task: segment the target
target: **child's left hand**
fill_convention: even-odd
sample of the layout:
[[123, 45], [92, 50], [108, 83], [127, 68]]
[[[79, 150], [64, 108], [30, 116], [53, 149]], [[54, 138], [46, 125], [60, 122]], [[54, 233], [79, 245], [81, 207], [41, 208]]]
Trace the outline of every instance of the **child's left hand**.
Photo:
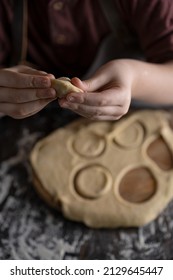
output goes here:
[[61, 107], [70, 109], [80, 115], [93, 120], [117, 120], [128, 112], [131, 101], [131, 91], [133, 79], [132, 73], [126, 62], [122, 60], [115, 60], [106, 64], [97, 70], [96, 72], [90, 79], [83, 81], [77, 78], [73, 78], [71, 81], [74, 85], [80, 88], [85, 92], [81, 93], [69, 93], [65, 98], [58, 100]]

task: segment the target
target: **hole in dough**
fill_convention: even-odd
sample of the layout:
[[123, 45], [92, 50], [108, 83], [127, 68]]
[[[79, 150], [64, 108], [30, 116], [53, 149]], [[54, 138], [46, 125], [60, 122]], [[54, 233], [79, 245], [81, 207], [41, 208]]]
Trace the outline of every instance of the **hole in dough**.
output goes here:
[[112, 178], [108, 170], [105, 168], [99, 165], [91, 165], [79, 170], [75, 177], [74, 182], [74, 187], [77, 193], [81, 196], [86, 199], [96, 199], [106, 194], [110, 189], [112, 182]]
[[138, 168], [136, 168], [132, 170], [131, 170], [127, 173], [125, 175], [122, 179], [119, 186], [119, 192], [121, 197], [126, 200], [130, 202], [136, 203], [140, 203], [145, 201], [151, 198], [154, 194], [156, 190], [156, 181], [153, 176], [149, 170], [149, 169], [142, 167]]
[[145, 135], [145, 131], [144, 126], [139, 122], [137, 121], [132, 123], [127, 126], [123, 127], [123, 130], [117, 130], [117, 133], [114, 139], [115, 143], [125, 148], [135, 148], [139, 146], [143, 143], [143, 140]]
[[148, 156], [158, 165], [160, 169], [165, 170], [163, 171], [169, 170], [173, 168], [173, 159], [172, 154], [169, 148], [163, 138], [161, 136], [156, 139], [148, 146], [147, 151]]

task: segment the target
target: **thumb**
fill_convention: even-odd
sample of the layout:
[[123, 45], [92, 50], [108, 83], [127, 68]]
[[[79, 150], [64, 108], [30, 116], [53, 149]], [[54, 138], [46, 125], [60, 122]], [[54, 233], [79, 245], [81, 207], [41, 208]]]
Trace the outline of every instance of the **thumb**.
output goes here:
[[76, 77], [71, 79], [72, 84], [73, 84], [78, 87], [84, 91], [91, 92], [97, 91], [100, 87], [104, 86], [106, 82], [105, 75], [102, 73], [97, 72], [90, 78], [86, 80], [83, 80], [83, 81]]

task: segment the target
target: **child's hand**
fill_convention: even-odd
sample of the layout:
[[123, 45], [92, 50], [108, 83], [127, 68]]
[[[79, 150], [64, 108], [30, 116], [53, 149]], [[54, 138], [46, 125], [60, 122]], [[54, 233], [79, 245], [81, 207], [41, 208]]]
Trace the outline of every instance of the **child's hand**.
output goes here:
[[53, 100], [55, 99], [56, 93], [54, 89], [50, 88], [51, 84], [51, 80], [54, 76], [41, 71], [39, 71], [29, 67], [20, 65], [15, 67], [3, 69], [0, 70], [0, 113], [3, 113], [17, 119], [25, 118], [34, 114], [41, 110], [44, 107]]
[[60, 106], [71, 109], [73, 111], [87, 118], [94, 120], [116, 120], [118, 119], [128, 112], [129, 107], [131, 102], [131, 93], [132, 83], [133, 79], [131, 69], [125, 61], [121, 60], [115, 60], [108, 63], [103, 66], [89, 79], [83, 82], [77, 78], [73, 78], [71, 81], [74, 85], [84, 90], [84, 93], [71, 93], [66, 96], [66, 98], [59, 100]]

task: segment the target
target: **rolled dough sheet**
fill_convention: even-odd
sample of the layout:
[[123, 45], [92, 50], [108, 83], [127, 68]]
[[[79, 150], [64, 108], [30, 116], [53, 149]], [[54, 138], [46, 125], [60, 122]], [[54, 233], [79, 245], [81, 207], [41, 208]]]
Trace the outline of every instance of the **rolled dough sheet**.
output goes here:
[[[31, 157], [31, 163], [34, 174], [34, 185], [39, 193], [48, 204], [53, 207], [61, 210], [65, 217], [74, 221], [79, 221], [84, 223], [88, 226], [96, 228], [107, 228], [141, 226], [155, 219], [159, 214], [167, 205], [173, 197], [173, 165], [172, 161], [173, 149], [173, 135], [172, 130], [169, 124], [169, 115], [163, 111], [155, 111], [145, 110], [136, 112], [116, 122], [101, 122], [91, 121], [81, 118], [65, 127], [55, 131], [47, 137], [39, 141], [32, 150]], [[162, 168], [164, 157], [167, 164], [167, 168]], [[159, 142], [159, 150], [157, 150], [157, 139]]]

